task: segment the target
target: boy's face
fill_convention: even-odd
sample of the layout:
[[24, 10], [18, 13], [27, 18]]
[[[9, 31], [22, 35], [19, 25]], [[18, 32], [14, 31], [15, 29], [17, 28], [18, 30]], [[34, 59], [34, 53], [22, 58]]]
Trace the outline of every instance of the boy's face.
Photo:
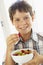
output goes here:
[[17, 9], [16, 12], [13, 17], [13, 26], [14, 24], [16, 28], [21, 34], [25, 34], [29, 32], [30, 30], [31, 32], [32, 24], [32, 18], [29, 12], [25, 13], [27, 12], [19, 12]]

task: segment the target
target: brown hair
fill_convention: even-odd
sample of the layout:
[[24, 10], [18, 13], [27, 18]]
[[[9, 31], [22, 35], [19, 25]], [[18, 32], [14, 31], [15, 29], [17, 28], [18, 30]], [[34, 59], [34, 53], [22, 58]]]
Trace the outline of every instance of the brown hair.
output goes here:
[[9, 9], [9, 15], [11, 20], [13, 21], [13, 16], [16, 12], [16, 10], [19, 10], [21, 12], [29, 12], [32, 17], [32, 8], [29, 4], [24, 1], [19, 1], [18, 3], [18, 1], [12, 5]]

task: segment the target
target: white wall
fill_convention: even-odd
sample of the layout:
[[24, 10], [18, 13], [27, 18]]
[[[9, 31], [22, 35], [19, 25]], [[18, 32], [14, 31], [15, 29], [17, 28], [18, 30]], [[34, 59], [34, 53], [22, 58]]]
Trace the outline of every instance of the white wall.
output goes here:
[[0, 0], [0, 13], [1, 21], [3, 21], [3, 29], [5, 34], [5, 38], [9, 33], [9, 25], [7, 19], [8, 21], [8, 19], [5, 6], [4, 4], [4, 0]]
[[1, 26], [1, 22], [0, 24], [0, 65], [2, 65], [3, 59], [4, 56], [6, 52], [6, 47], [7, 49], [6, 44], [6, 43], [4, 35], [3, 30]]
[[[3, 58], [6, 52], [6, 41], [5, 37], [9, 34], [9, 26], [7, 20], [7, 16], [4, 4], [3, 0], [0, 0], [0, 65], [2, 65]], [[3, 23], [3, 28], [1, 25], [1, 20]]]

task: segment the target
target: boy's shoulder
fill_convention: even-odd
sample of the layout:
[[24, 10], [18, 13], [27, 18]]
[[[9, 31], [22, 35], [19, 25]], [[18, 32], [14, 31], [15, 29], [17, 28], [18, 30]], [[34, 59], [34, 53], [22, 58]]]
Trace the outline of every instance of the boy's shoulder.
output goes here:
[[43, 41], [43, 35], [39, 34], [40, 33], [37, 33], [38, 39]]

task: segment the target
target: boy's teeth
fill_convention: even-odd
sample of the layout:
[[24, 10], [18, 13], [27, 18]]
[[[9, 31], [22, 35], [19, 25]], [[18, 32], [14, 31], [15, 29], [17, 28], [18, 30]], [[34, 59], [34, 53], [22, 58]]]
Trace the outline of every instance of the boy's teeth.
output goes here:
[[24, 29], [26, 28], [21, 28]]
[[21, 29], [25, 29], [27, 28], [23, 28]]

